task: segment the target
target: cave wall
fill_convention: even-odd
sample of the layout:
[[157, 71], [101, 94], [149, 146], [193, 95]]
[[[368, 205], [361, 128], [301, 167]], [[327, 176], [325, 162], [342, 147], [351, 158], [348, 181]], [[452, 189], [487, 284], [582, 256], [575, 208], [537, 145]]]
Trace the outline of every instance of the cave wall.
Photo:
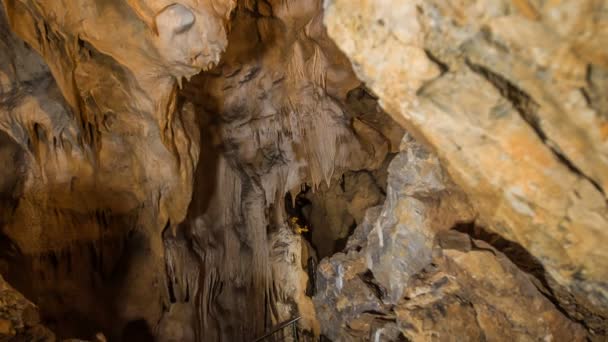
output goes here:
[[[198, 157], [198, 130], [192, 130], [193, 108], [175, 109], [177, 83], [171, 73], [183, 73], [184, 66], [152, 56], [152, 35], [143, 30], [134, 12], [125, 11], [127, 5], [120, 2], [105, 6], [91, 6], [85, 2], [65, 4], [53, 3], [37, 4], [17, 1], [4, 3], [2, 14], [2, 79], [2, 103], [0, 111], [0, 127], [21, 150], [19, 158], [14, 158], [14, 167], [20, 170], [11, 195], [13, 205], [3, 221], [2, 233], [18, 252], [8, 263], [7, 279], [43, 309], [43, 314], [57, 323], [49, 325], [63, 336], [71, 334], [86, 337], [102, 328], [113, 336], [119, 336], [126, 323], [132, 320], [143, 320], [153, 324], [159, 320], [166, 297], [163, 249], [161, 233], [172, 222], [180, 222], [185, 215], [192, 185], [192, 173]], [[116, 27], [123, 29], [114, 36], [95, 37]], [[111, 42], [121, 34], [128, 37], [122, 45]], [[119, 49], [113, 57], [106, 49], [108, 44]], [[26, 40], [27, 45], [11, 32], [8, 24]], [[56, 15], [71, 7], [70, 15]], [[139, 30], [142, 37], [130, 35]], [[130, 64], [120, 64], [120, 60], [128, 60]], [[149, 41], [144, 44], [142, 36], [147, 36]], [[192, 73], [199, 69], [193, 67], [187, 70]]]
[[37, 340], [42, 341], [54, 340], [55, 336], [53, 332], [41, 324], [41, 318], [40, 313], [36, 305], [26, 299], [23, 295], [13, 288], [0, 276], [0, 335], [4, 340], [8, 337], [13, 337], [18, 340], [29, 341]]
[[586, 329], [556, 306], [539, 279], [535, 277], [533, 258], [515, 247], [486, 234], [476, 231], [473, 221], [475, 216], [466, 198], [451, 181], [439, 161], [438, 157], [410, 136], [406, 134], [399, 154], [391, 161], [388, 171], [387, 200], [381, 205], [368, 209], [364, 220], [355, 230], [343, 251], [321, 261], [318, 272], [317, 287], [318, 292], [313, 298], [323, 334], [334, 341], [368, 340], [372, 341], [533, 340], [556, 340], [582, 341], [590, 336]]
[[[5, 256], [6, 278], [40, 306], [49, 326], [62, 337], [89, 337], [102, 330], [112, 338], [126, 338], [143, 324], [142, 336], [152, 333], [162, 340], [236, 340], [258, 335], [283, 320], [302, 314], [301, 326], [311, 334], [320, 332], [310, 297], [304, 296], [308, 284], [304, 258], [315, 253], [314, 248], [288, 226], [284, 197], [290, 190], [295, 198], [301, 187], [327, 188], [346, 171], [372, 171], [386, 167], [387, 154], [395, 150], [403, 131], [367, 97], [353, 93], [365, 93], [346, 59], [326, 35], [321, 18], [321, 2], [245, 2], [238, 3], [210, 1], [175, 5], [159, 2], [115, 2], [37, 3], [25, 1], [4, 2], [7, 23], [3, 23], [3, 44], [20, 48], [4, 57], [7, 87], [2, 108], [3, 130], [26, 152], [13, 164], [25, 173], [12, 183], [21, 187], [11, 192], [14, 203], [1, 229], [7, 243], [18, 252]], [[33, 111], [30, 102], [43, 107]], [[374, 108], [369, 112], [352, 106]], [[23, 43], [8, 27], [25, 39]]]
[[428, 1], [365, 1], [331, 0], [326, 3], [325, 21], [330, 35], [350, 59], [357, 74], [378, 97], [384, 109], [436, 153], [453, 180], [467, 194], [478, 213], [475, 223], [525, 247], [542, 265], [551, 288], [563, 309], [576, 319], [593, 321], [591, 329], [605, 334], [608, 300], [606, 243], [608, 239], [606, 188], [608, 144], [605, 98], [606, 62], [606, 1], [464, 1], [460, 2]]
[[[432, 0], [383, 1], [345, 0], [162, 0], [62, 1], [4, 0], [0, 10], [0, 161], [7, 166], [0, 171], [0, 272], [9, 283], [39, 307], [43, 323], [61, 337], [91, 338], [101, 330], [112, 340], [155, 339], [162, 341], [247, 340], [298, 314], [300, 332], [309, 340], [322, 335], [337, 341], [360, 340], [535, 339], [600, 340], [606, 336], [608, 260], [604, 246], [608, 239], [606, 63], [606, 1], [470, 0], [450, 3]], [[291, 220], [295, 215], [309, 231], [299, 235]]]

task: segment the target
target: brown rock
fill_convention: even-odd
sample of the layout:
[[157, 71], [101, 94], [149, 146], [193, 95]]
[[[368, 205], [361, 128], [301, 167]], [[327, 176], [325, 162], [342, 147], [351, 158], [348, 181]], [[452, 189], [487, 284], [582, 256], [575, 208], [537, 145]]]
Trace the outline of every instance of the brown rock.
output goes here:
[[[333, 0], [194, 0], [60, 1], [4, 0], [0, 11], [0, 271], [22, 293], [37, 300], [36, 307], [0, 279], [0, 316], [21, 340], [54, 340], [54, 334], [40, 324], [39, 306], [54, 322], [59, 336], [89, 338], [99, 331], [108, 332], [108, 340], [241, 340], [253, 338], [281, 322], [299, 315], [298, 327], [308, 337], [322, 332], [337, 340], [502, 340], [533, 340], [605, 338], [608, 313], [608, 255], [604, 246], [608, 241], [608, 70], [606, 1], [469, 0], [454, 2], [438, 0], [375, 1]], [[315, 276], [319, 288], [314, 300], [307, 296]], [[312, 272], [318, 258], [343, 250], [320, 263], [318, 273]], [[288, 224], [295, 217], [307, 232]], [[487, 226], [489, 238], [474, 229]]]
[[5, 337], [9, 336], [13, 336], [15, 333], [14, 328], [13, 330], [12, 322], [8, 320], [4, 319], [0, 319], [0, 336]]
[[0, 275], [0, 340], [13, 337], [17, 340], [30, 341], [41, 341], [50, 342], [55, 341], [55, 335], [45, 327], [40, 324], [40, 315], [38, 309], [20, 293], [13, 289]]
[[414, 340], [436, 339], [440, 341], [470, 339], [501, 340], [505, 339], [522, 340], [555, 340], [584, 341], [587, 335], [584, 327], [569, 320], [547, 299], [536, 289], [526, 274], [517, 269], [504, 255], [483, 242], [473, 241], [475, 248], [467, 252], [449, 249], [443, 251], [444, 256], [434, 261], [436, 268], [423, 273], [408, 286], [404, 301], [399, 304], [395, 310], [399, 327], [404, 327], [404, 336]]
[[606, 199], [608, 187], [608, 146], [605, 133], [606, 117], [603, 110], [605, 95], [593, 95], [601, 86], [605, 68], [601, 54], [581, 47], [605, 43], [608, 18], [604, 14], [605, 2], [583, 1], [536, 2], [528, 1], [469, 1], [457, 3], [429, 0], [395, 1], [361, 1], [333, 0], [327, 2], [325, 21], [330, 35], [351, 60], [359, 77], [371, 88], [389, 114], [435, 151], [453, 180], [465, 191], [479, 215], [478, 223], [521, 245], [541, 261], [551, 279], [554, 291], [574, 293], [577, 308], [572, 307], [570, 299], [562, 298], [561, 303], [575, 317], [582, 311], [589, 321], [596, 321], [592, 330], [604, 331], [608, 314], [608, 255], [605, 246], [608, 242], [608, 210]]

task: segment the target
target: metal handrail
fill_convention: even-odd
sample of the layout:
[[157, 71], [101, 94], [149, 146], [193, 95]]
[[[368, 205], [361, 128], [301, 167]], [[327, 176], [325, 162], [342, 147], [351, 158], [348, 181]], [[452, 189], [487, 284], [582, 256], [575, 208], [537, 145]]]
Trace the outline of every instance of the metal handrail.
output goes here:
[[289, 326], [289, 325], [293, 325], [294, 342], [295, 341], [297, 341], [297, 332], [295, 323], [302, 318], [299, 316], [284, 322], [278, 325], [270, 331], [264, 335], [254, 340], [254, 342], [258, 342], [263, 340], [271, 336], [285, 328]]

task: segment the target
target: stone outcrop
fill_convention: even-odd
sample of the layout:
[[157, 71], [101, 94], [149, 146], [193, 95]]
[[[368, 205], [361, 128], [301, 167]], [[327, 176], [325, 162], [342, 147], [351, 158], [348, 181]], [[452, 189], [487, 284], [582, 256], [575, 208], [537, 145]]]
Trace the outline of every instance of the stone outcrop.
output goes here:
[[[375, 341], [416, 340], [554, 340], [582, 341], [589, 335], [583, 326], [570, 320], [540, 290], [533, 277], [520, 269], [506, 256], [484, 241], [476, 240], [461, 232], [442, 228], [471, 220], [473, 214], [461, 193], [450, 184], [436, 157], [423, 147], [406, 136], [404, 150], [393, 159], [389, 168], [387, 199], [383, 206], [368, 209], [365, 220], [353, 233], [344, 251], [320, 262], [317, 286], [319, 292], [314, 298], [322, 333], [333, 341], [368, 340]], [[447, 221], [435, 222], [437, 218], [451, 218], [452, 222]]]
[[0, 276], [0, 341], [12, 340], [23, 341], [41, 341], [48, 342], [55, 341], [55, 335], [40, 323], [41, 321], [40, 314], [37, 307], [15, 290]]
[[605, 102], [607, 61], [605, 52], [607, 20], [605, 1], [468, 1], [455, 3], [442, 1], [364, 1], [330, 0], [326, 4], [325, 21], [330, 35], [352, 62], [356, 73], [379, 98], [381, 104], [391, 116], [435, 152], [453, 180], [469, 197], [478, 214], [476, 223], [521, 245], [541, 262], [555, 296], [571, 317], [592, 322], [590, 329], [605, 334], [608, 303], [608, 255], [605, 246], [608, 241], [608, 215], [606, 197], [608, 169], [608, 125]]

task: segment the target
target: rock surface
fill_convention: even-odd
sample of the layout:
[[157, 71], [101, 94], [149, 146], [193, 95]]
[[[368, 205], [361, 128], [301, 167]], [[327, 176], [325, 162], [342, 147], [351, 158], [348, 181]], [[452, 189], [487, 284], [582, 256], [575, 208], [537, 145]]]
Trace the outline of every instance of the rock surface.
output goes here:
[[0, 276], [0, 341], [35, 341], [52, 342], [56, 340], [54, 334], [48, 329], [41, 324], [40, 314], [38, 308], [14, 289]]
[[604, 247], [608, 241], [608, 214], [606, 196], [608, 185], [608, 119], [605, 105], [607, 61], [605, 51], [608, 23], [605, 1], [493, 1], [473, 0], [454, 3], [434, 0], [382, 1], [327, 0], [325, 21], [330, 35], [350, 59], [357, 74], [378, 97], [383, 108], [437, 154], [454, 182], [467, 194], [478, 213], [477, 223], [521, 245], [540, 261], [562, 308], [572, 317], [592, 322], [588, 328], [604, 335], [608, 306], [608, 251]]
[[436, 229], [452, 225], [438, 225], [433, 222], [435, 218], [452, 214], [453, 222], [470, 220], [472, 213], [446, 178], [436, 157], [419, 144], [405, 139], [407, 146], [392, 162], [389, 168], [387, 199], [383, 206], [369, 209], [364, 222], [356, 230], [348, 242], [346, 250], [322, 261], [319, 266], [318, 293], [314, 298], [322, 333], [334, 341], [368, 340], [373, 341], [393, 341], [402, 339], [418, 341], [499, 340], [554, 340], [583, 341], [589, 335], [583, 326], [570, 320], [540, 291], [533, 277], [521, 270], [502, 253], [483, 241], [473, 240], [469, 235], [453, 230]]
[[[161, 231], [185, 218], [192, 188], [193, 174], [198, 156], [198, 130], [194, 130], [192, 106], [176, 109], [177, 78], [199, 72], [205, 63], [218, 62], [220, 48], [225, 47], [224, 17], [203, 6], [194, 14], [173, 8], [171, 16], [200, 17], [196, 24], [184, 22], [184, 27], [171, 27], [176, 19], [158, 18], [155, 29], [164, 38], [160, 38], [139, 19], [131, 5], [144, 12], [150, 5], [155, 10], [167, 6], [160, 3], [113, 2], [102, 6], [90, 1], [37, 3], [28, 1], [4, 1], [0, 15], [0, 121], [3, 145], [10, 146], [11, 160], [5, 160], [16, 172], [16, 177], [2, 188], [2, 238], [13, 251], [6, 259], [4, 276], [43, 309], [43, 317], [53, 317], [57, 324], [54, 328], [60, 335], [89, 337], [100, 329], [118, 337], [129, 322], [144, 321], [153, 326], [159, 321], [166, 300], [164, 254]], [[212, 46], [188, 43], [202, 31], [209, 31], [212, 24], [218, 42], [213, 55], [192, 61], [183, 56], [188, 48], [193, 53]], [[26, 42], [21, 41], [9, 29], [8, 23]], [[177, 36], [170, 41], [163, 41], [169, 33]]]
[[[11, 251], [3, 260], [7, 278], [44, 309], [45, 316], [56, 321], [58, 335], [88, 337], [100, 328], [112, 339], [156, 335], [161, 339], [238, 340], [260, 334], [267, 328], [302, 311], [302, 329], [318, 331], [311, 300], [304, 295], [307, 278], [300, 262], [294, 263], [290, 256], [307, 257], [316, 253], [306, 242], [298, 249], [297, 238], [287, 225], [284, 195], [292, 191], [294, 198], [302, 187], [328, 188], [347, 171], [372, 171], [385, 168], [387, 154], [395, 149], [403, 130], [384, 114], [360, 85], [348, 62], [324, 32], [320, 1], [192, 1], [83, 1], [39, 4], [34, 1], [4, 1], [8, 24], [28, 45], [11, 33], [3, 21], [2, 43], [16, 48], [2, 58], [3, 101], [0, 105], [0, 126], [6, 134], [6, 154], [23, 174], [2, 186], [9, 204], [1, 230]], [[282, 271], [299, 269], [295, 278], [283, 278]], [[359, 204], [362, 211], [379, 199]], [[61, 298], [74, 298], [67, 304]]]
[[[364, 103], [367, 98], [348, 62], [327, 37], [322, 24], [321, 1], [269, 2], [243, 1], [235, 9], [226, 51], [218, 68], [194, 77], [184, 85], [182, 96], [196, 105], [196, 111], [207, 145], [202, 147], [201, 160], [195, 178], [195, 191], [186, 221], [180, 227], [194, 243], [194, 250], [204, 271], [191, 288], [200, 288], [201, 294], [197, 315], [198, 331], [210, 340], [241, 340], [245, 336], [258, 336], [275, 325], [299, 314], [304, 318], [298, 322], [304, 331], [319, 331], [311, 299], [304, 295], [308, 278], [302, 268], [315, 253], [314, 248], [289, 229], [285, 197], [289, 192], [294, 200], [303, 187], [325, 199], [331, 199], [331, 189], [347, 171], [369, 172], [387, 167], [384, 162], [401, 129], [374, 105]], [[335, 228], [311, 220], [313, 245], [318, 230], [330, 231]], [[328, 234], [334, 240], [345, 237]], [[362, 210], [375, 203], [362, 204]], [[187, 286], [183, 282], [179, 286], [183, 291]], [[360, 110], [369, 107], [374, 110]]]
[[[323, 334], [335, 340], [577, 340], [605, 338], [608, 312], [607, 204], [608, 125], [606, 33], [606, 1], [474, 0], [451, 2], [436, 0], [188, 0], [86, 0], [64, 1], [3, 0], [0, 9], [0, 200], [0, 274], [40, 309], [40, 321], [62, 338], [123, 340], [236, 341], [253, 339], [279, 323], [300, 315], [297, 327], [306, 341]], [[32, 304], [9, 288], [10, 303], [0, 302], [0, 338], [41, 330], [20, 313]]]
[[436, 219], [451, 217], [452, 221], [444, 226], [450, 227], [457, 222], [471, 220], [473, 214], [464, 198], [450, 183], [442, 169], [437, 158], [407, 134], [402, 144], [404, 150], [393, 159], [388, 170], [387, 191], [386, 200], [382, 206], [369, 209], [362, 224], [358, 226], [348, 242], [345, 251], [323, 260], [319, 265], [316, 294], [314, 300], [323, 333], [335, 340], [349, 335], [348, 328], [356, 318], [367, 313], [388, 311], [401, 300], [410, 278], [420, 272], [431, 263], [436, 229]]

